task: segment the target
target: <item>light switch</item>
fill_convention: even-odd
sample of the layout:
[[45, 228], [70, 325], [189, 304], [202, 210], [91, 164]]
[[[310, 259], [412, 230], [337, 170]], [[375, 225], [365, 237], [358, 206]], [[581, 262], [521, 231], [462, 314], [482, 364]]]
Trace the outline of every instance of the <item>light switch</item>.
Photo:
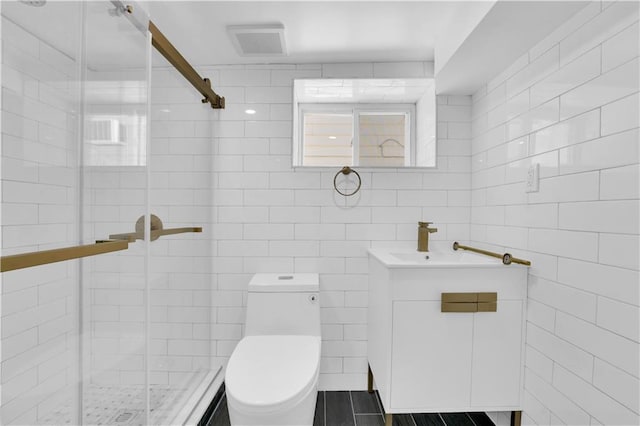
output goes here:
[[527, 176], [525, 192], [529, 193], [530, 192], [539, 192], [539, 163], [534, 163], [528, 168]]

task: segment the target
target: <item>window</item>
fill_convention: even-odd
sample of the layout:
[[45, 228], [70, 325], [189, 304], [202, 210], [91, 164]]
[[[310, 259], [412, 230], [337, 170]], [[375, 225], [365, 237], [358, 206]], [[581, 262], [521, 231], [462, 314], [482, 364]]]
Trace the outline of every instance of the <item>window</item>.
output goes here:
[[294, 166], [328, 166], [333, 167], [350, 166], [373, 167], [422, 167], [435, 165], [435, 95], [431, 79], [397, 79], [329, 80], [295, 80], [294, 85], [294, 131], [293, 160]]
[[411, 105], [399, 105], [395, 104], [381, 105], [323, 104], [301, 104], [299, 114], [302, 123], [300, 127], [301, 135], [300, 164], [304, 166], [374, 166], [399, 167], [411, 165], [412, 130], [415, 107]]

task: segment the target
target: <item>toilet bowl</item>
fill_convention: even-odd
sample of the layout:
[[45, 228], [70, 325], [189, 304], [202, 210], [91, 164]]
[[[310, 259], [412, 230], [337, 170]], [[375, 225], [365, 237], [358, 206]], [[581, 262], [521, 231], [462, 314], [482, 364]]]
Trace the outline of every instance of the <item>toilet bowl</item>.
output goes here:
[[256, 274], [250, 282], [247, 304], [245, 336], [238, 344], [231, 356], [225, 374], [227, 401], [231, 424], [235, 426], [251, 426], [290, 425], [301, 426], [312, 425], [316, 404], [321, 348], [319, 303], [318, 299], [319, 283], [318, 274]]

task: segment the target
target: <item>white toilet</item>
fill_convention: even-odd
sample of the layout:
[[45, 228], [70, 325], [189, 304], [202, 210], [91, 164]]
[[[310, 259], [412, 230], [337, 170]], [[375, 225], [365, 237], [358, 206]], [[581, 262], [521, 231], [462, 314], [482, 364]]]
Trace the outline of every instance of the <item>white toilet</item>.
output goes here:
[[263, 274], [255, 274], [249, 284], [246, 317], [245, 336], [238, 344], [229, 360], [225, 377], [227, 400], [231, 424], [235, 426], [256, 425], [289, 425], [304, 426], [313, 424], [317, 393], [321, 346], [318, 274]]

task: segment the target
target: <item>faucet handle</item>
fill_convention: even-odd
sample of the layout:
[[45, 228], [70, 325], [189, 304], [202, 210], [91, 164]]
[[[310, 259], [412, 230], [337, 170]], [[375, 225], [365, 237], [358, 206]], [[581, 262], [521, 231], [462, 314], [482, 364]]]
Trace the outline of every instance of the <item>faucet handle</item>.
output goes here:
[[433, 222], [425, 222], [419, 221], [418, 223], [419, 227], [427, 227], [428, 229], [429, 225], [433, 224]]

